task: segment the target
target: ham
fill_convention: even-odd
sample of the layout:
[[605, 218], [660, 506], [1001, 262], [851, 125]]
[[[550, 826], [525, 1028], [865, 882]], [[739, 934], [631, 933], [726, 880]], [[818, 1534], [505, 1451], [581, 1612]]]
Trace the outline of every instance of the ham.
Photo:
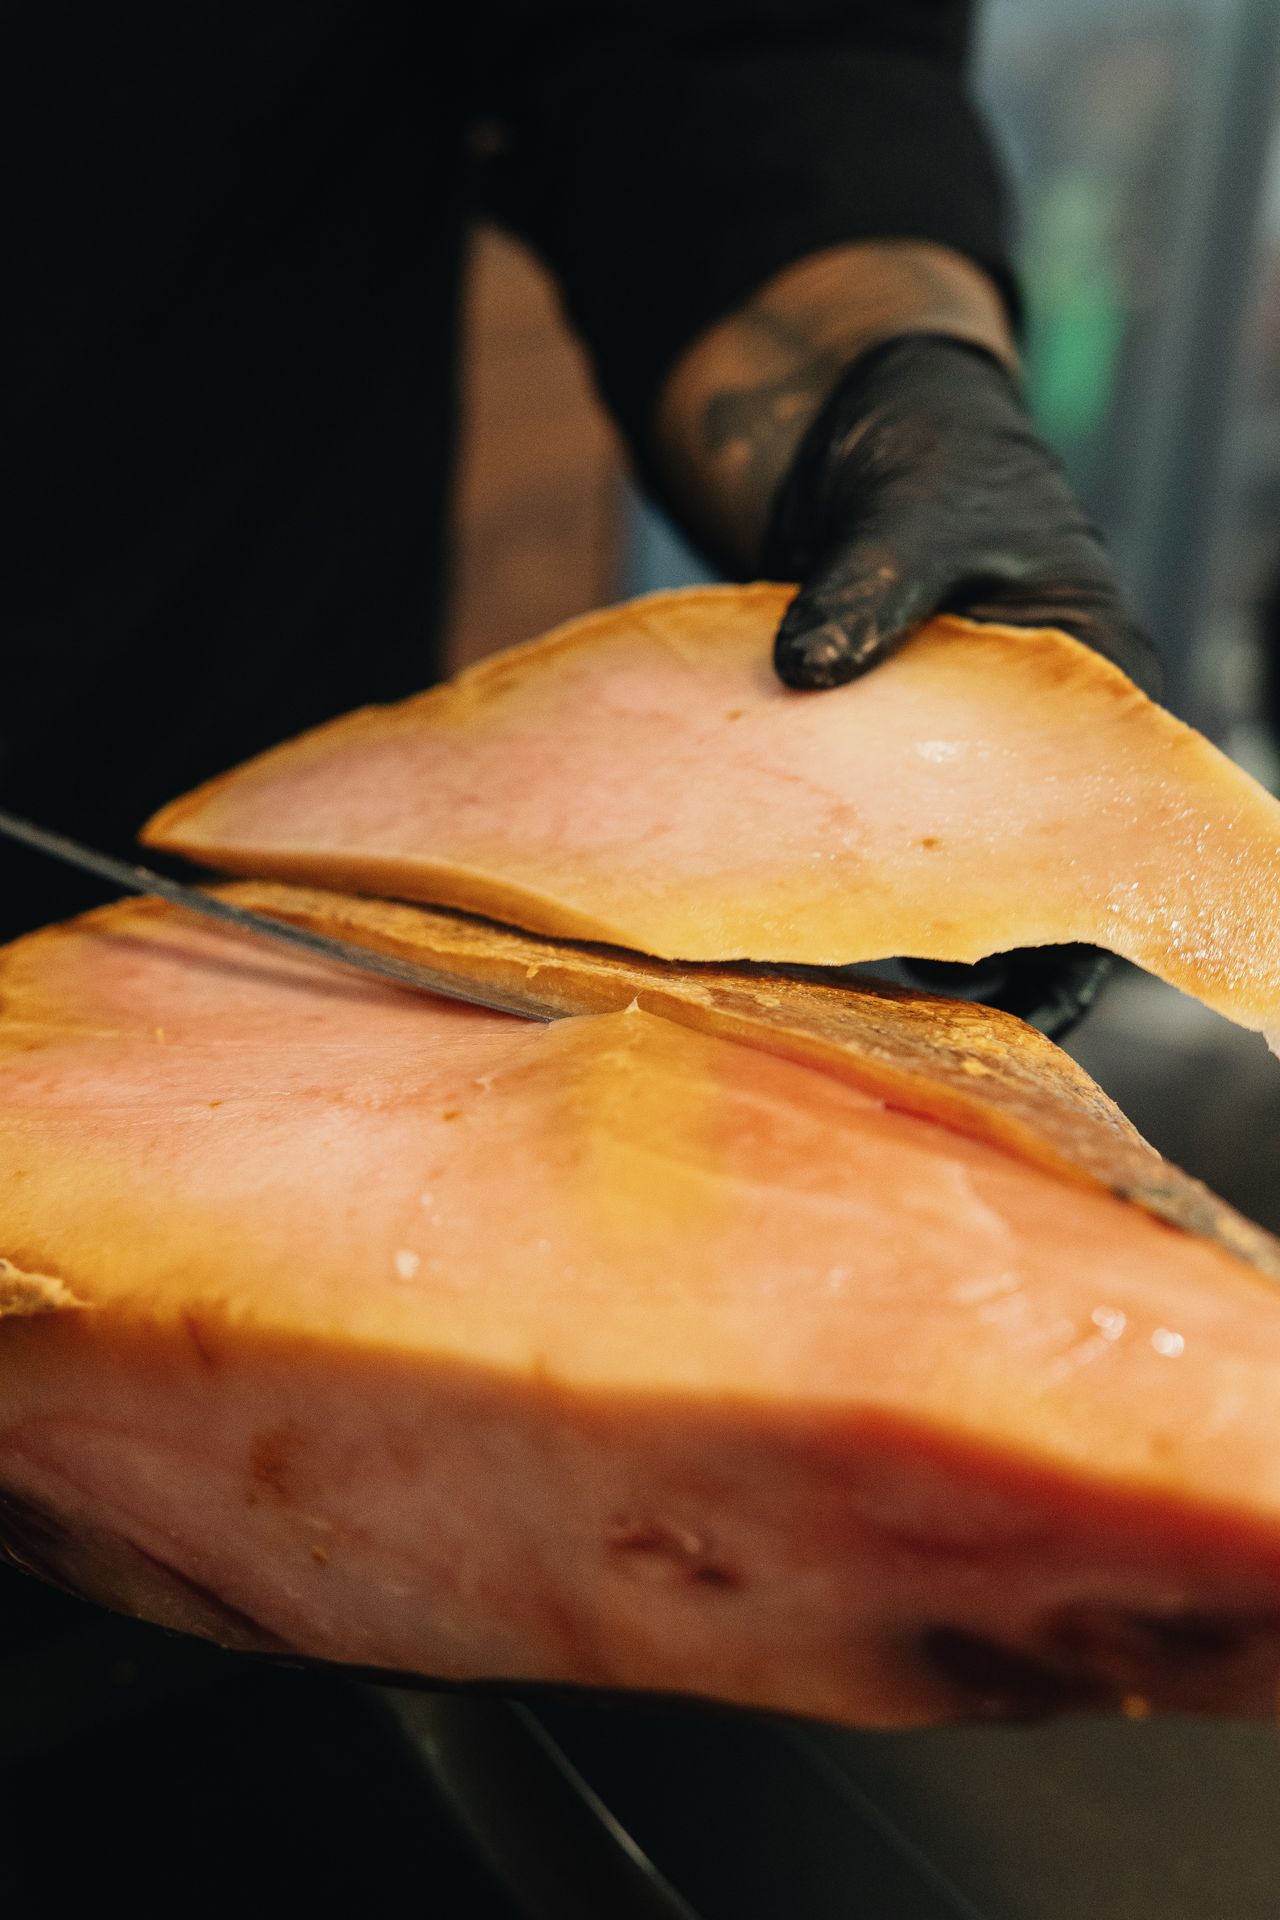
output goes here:
[[1064, 635], [937, 619], [866, 680], [816, 696], [785, 691], [770, 672], [770, 640], [791, 589], [766, 584], [662, 594], [577, 621], [398, 706], [362, 710], [274, 750], [166, 808], [149, 826], [149, 841], [228, 871], [449, 905], [552, 936], [604, 942], [686, 962], [737, 959], [830, 966], [903, 955], [966, 962], [1013, 948], [1084, 940], [1115, 951], [1253, 1029], [1280, 1022], [1280, 804], [1202, 738], [1145, 697], [1115, 667]]
[[1280, 1316], [1276, 1245], [1166, 1166], [1062, 1054], [1008, 1016], [922, 997], [577, 951], [414, 908], [250, 885], [237, 898], [529, 994], [565, 1017], [541, 1024], [413, 995], [131, 902], [25, 939], [0, 958], [0, 1539], [11, 1559], [114, 1605], [237, 1646], [450, 1678], [655, 1689], [880, 1726], [1084, 1705], [1273, 1713], [1280, 1670]]

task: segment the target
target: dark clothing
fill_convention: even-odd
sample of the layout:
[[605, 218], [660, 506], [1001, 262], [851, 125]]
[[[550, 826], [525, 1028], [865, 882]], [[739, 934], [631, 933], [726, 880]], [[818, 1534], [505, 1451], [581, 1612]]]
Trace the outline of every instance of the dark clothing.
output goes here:
[[494, 96], [511, 134], [510, 156], [493, 172], [496, 204], [556, 270], [573, 320], [592, 351], [603, 393], [634, 442], [644, 440], [656, 390], [681, 348], [773, 274], [804, 255], [841, 242], [888, 237], [935, 240], [975, 259], [1009, 289], [1002, 176], [962, 84], [971, 5], [950, 0], [718, 0], [628, 5], [527, 9], [538, 29], [494, 70]]
[[[442, 585], [458, 267], [467, 219], [493, 207], [554, 267], [612, 407], [641, 444], [661, 378], [685, 343], [785, 264], [841, 240], [889, 235], [942, 241], [1004, 275], [1003, 202], [996, 170], [962, 88], [969, 7], [946, 0], [557, 5], [477, 4], [446, 47], [434, 8], [399, 0], [29, 0], [0, 26], [0, 252], [6, 281], [0, 332], [0, 799], [117, 847], [161, 800], [272, 741], [355, 703], [401, 696], [431, 679]], [[0, 931], [14, 930], [15, 879], [31, 887], [19, 912], [27, 923], [70, 909], [80, 893], [0, 849]]]

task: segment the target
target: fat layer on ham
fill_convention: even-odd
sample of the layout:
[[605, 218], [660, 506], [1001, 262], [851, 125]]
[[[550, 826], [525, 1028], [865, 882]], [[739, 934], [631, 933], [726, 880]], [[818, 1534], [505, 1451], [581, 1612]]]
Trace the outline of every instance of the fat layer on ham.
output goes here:
[[[237, 1644], [439, 1676], [657, 1688], [880, 1725], [1085, 1703], [1273, 1712], [1280, 1661], [1280, 1478], [1274, 1445], [1280, 1354], [1273, 1243], [1188, 1199], [1183, 1229], [1109, 1190], [1107, 1165], [1154, 1189], [1161, 1164], [1068, 1064], [1055, 1083], [1049, 1045], [1003, 1017], [967, 1008], [972, 1092], [928, 1088], [928, 1002], [869, 994], [862, 1027], [813, 989], [711, 974], [689, 995], [660, 968], [562, 953], [460, 922], [451, 963], [462, 977], [524, 976], [583, 1012], [543, 1026], [400, 992], [194, 925], [171, 909], [132, 903], [27, 939], [0, 956], [0, 1537], [12, 1558], [118, 1605]], [[368, 939], [447, 950], [443, 918], [372, 906]], [[275, 908], [330, 925], [363, 909], [279, 891]], [[1014, 1125], [979, 1119], [1008, 1097]]]
[[452, 905], [554, 936], [603, 941], [682, 961], [745, 959], [830, 966], [906, 954], [961, 962], [1017, 947], [1086, 940], [1125, 956], [1251, 1028], [1280, 1022], [1280, 804], [1202, 738], [1149, 700], [1113, 666], [1065, 635], [936, 619], [866, 680], [815, 696], [785, 691], [770, 671], [771, 638], [791, 589], [766, 584], [663, 594], [575, 622], [398, 706], [363, 710], [276, 749], [167, 808], [149, 826], [150, 841], [231, 871]]

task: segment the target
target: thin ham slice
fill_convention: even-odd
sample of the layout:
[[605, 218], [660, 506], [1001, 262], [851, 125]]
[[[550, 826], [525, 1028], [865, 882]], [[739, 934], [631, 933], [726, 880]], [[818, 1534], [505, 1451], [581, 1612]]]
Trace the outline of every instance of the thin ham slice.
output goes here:
[[[1068, 1062], [1017, 1023], [978, 1009], [708, 971], [685, 984], [662, 967], [565, 952], [437, 915], [271, 891], [276, 910], [446, 959], [462, 978], [505, 978], [579, 1013], [543, 1025], [418, 997], [209, 930], [155, 904], [123, 905], [21, 942], [0, 958], [0, 1532], [11, 1558], [115, 1604], [235, 1644], [428, 1675], [673, 1690], [851, 1721], [894, 1725], [1073, 1704], [1273, 1712], [1280, 1667], [1280, 1310], [1273, 1244], [1178, 1182]], [[1109, 1189], [1160, 1182], [1188, 1195], [1182, 1228]]]
[[830, 966], [906, 954], [962, 962], [1014, 947], [1087, 940], [1126, 956], [1250, 1028], [1280, 1021], [1280, 804], [1202, 738], [1149, 700], [1114, 667], [1064, 635], [936, 620], [867, 680], [818, 696], [786, 692], [770, 672], [770, 640], [791, 589], [760, 585], [665, 594], [583, 619], [398, 706], [363, 710], [280, 747], [164, 809], [147, 830], [150, 841], [230, 871], [452, 905], [554, 936], [602, 941], [681, 960], [749, 959]]

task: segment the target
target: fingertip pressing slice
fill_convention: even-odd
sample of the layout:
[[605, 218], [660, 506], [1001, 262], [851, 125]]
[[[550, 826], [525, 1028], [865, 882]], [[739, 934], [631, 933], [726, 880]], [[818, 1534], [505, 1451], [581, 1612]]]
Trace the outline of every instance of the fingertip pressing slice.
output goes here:
[[[1273, 1434], [1280, 1393], [1280, 1303], [1274, 1279], [1216, 1240], [1172, 1228], [1085, 1178], [928, 1117], [919, 1033], [901, 1047], [915, 1111], [875, 1095], [875, 1051], [823, 1041], [823, 1016], [788, 1010], [782, 1031], [731, 999], [733, 1034], [698, 1019], [637, 1005], [539, 1024], [396, 991], [134, 902], [28, 939], [0, 956], [0, 1250], [24, 1274], [50, 1276], [87, 1309], [0, 1318], [0, 1541], [18, 1562], [156, 1619], [238, 1644], [411, 1673], [678, 1691], [835, 1719], [890, 1724], [1084, 1705], [1273, 1713], [1280, 1665], [1280, 1485]], [[537, 983], [609, 1007], [615, 958]], [[483, 928], [467, 936], [511, 970], [537, 962]], [[880, 1052], [892, 1066], [900, 1000], [879, 1003]]]
[[682, 961], [743, 959], [831, 966], [903, 954], [966, 962], [1009, 948], [1085, 940], [1125, 956], [1250, 1028], [1280, 1021], [1280, 804], [1200, 736], [1153, 703], [1109, 663], [1065, 635], [937, 619], [867, 679], [817, 696], [786, 691], [770, 671], [770, 641], [791, 589], [761, 583], [658, 595], [579, 620], [398, 706], [363, 710], [280, 747], [166, 808], [148, 827], [148, 840], [229, 870], [457, 906], [554, 936], [603, 941]]

